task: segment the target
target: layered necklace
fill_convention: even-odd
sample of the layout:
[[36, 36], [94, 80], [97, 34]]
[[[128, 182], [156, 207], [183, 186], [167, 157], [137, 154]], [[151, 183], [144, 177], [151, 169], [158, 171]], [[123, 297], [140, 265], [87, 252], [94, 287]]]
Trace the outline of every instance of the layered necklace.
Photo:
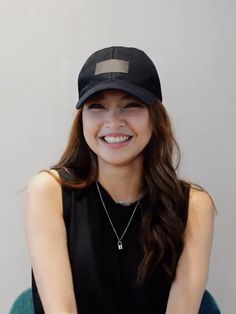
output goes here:
[[116, 201], [116, 204], [124, 205], [125, 206], [129, 206], [137, 202], [137, 204], [136, 204], [129, 220], [121, 236], [121, 237], [119, 237], [115, 228], [109, 215], [104, 201], [100, 190], [98, 182], [96, 180], [96, 184], [100, 199], [103, 205], [103, 207], [109, 220], [111, 226], [117, 238], [118, 242], [117, 241], [118, 249], [120, 250], [124, 249], [123, 248], [122, 238], [123, 238], [129, 226], [134, 215], [142, 197], [145, 195], [143, 194], [141, 194], [135, 201], [129, 202], [120, 201]]

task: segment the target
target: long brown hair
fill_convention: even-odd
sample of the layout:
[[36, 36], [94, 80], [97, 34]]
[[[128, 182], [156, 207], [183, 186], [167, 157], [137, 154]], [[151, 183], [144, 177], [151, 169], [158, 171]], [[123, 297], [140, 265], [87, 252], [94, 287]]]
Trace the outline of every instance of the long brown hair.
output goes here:
[[[143, 177], [145, 181], [149, 210], [144, 213], [141, 229], [141, 239], [144, 251], [144, 255], [137, 272], [137, 281], [142, 282], [153, 274], [158, 269], [162, 267], [171, 279], [175, 278], [176, 265], [184, 244], [183, 236], [185, 227], [179, 215], [178, 209], [183, 205], [186, 200], [186, 195], [184, 191], [192, 186], [192, 183], [179, 179], [177, 175], [177, 170], [179, 166], [181, 157], [179, 147], [174, 137], [171, 124], [170, 119], [165, 108], [161, 102], [157, 101], [154, 105], [148, 106], [153, 132], [150, 140], [144, 150], [144, 170]], [[98, 171], [98, 167], [96, 155], [89, 147], [86, 142], [83, 134], [82, 115], [82, 109], [79, 109], [75, 117], [70, 133], [67, 146], [58, 163], [54, 164], [50, 169], [64, 169], [70, 173], [72, 180], [66, 181], [56, 177], [53, 173], [47, 170], [40, 170], [49, 172], [61, 184], [68, 187], [80, 189], [91, 184], [97, 179]], [[198, 189], [203, 190], [199, 185], [193, 185]], [[174, 167], [174, 156], [176, 165]]]

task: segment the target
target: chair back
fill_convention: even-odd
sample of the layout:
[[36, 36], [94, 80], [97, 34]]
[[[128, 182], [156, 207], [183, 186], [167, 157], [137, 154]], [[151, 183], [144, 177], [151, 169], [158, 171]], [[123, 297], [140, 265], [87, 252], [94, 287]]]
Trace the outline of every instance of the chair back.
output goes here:
[[11, 307], [9, 314], [33, 314], [35, 313], [34, 310], [32, 293], [32, 289], [30, 288], [28, 288], [28, 289], [22, 292], [15, 300]]
[[208, 290], [205, 290], [204, 294], [203, 295], [201, 303], [198, 314], [221, 314], [220, 308], [219, 307], [216, 301], [212, 295]]
[[[22, 292], [17, 298], [11, 307], [9, 314], [34, 314], [34, 310], [32, 293], [32, 289], [28, 287], [28, 289]], [[212, 296], [208, 290], [205, 290], [201, 303], [198, 314], [221, 314], [219, 307], [216, 301], [213, 296]]]

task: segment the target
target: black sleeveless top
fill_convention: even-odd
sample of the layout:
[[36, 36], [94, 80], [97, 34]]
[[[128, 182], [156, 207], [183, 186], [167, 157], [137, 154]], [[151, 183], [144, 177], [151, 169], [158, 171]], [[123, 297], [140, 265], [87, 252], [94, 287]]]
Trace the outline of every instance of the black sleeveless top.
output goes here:
[[[141, 199], [129, 226], [122, 240], [123, 250], [118, 250], [117, 239], [103, 206], [95, 182], [88, 187], [80, 190], [62, 186], [63, 216], [66, 228], [68, 248], [73, 280], [74, 290], [79, 314], [92, 314], [96, 313], [111, 314], [165, 314], [169, 294], [171, 286], [171, 281], [164, 271], [160, 271], [153, 275], [149, 280], [142, 284], [136, 283], [136, 273], [143, 256], [143, 250], [140, 240], [140, 229], [142, 217], [146, 208], [146, 195]], [[135, 205], [125, 206], [116, 203], [102, 185], [98, 183], [109, 215], [119, 237], [121, 236], [133, 212]], [[32, 268], [31, 267], [33, 301], [36, 314], [44, 314], [44, 312], [36, 284]], [[181, 218], [186, 226], [189, 195], [189, 190], [186, 189], [186, 201], [181, 207]], [[60, 177], [65, 179], [69, 176], [65, 170], [58, 170]]]

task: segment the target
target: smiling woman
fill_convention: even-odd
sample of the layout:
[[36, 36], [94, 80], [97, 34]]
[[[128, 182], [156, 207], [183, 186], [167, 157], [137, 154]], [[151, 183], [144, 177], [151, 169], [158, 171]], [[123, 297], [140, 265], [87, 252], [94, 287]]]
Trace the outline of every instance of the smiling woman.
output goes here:
[[[156, 68], [148, 56], [142, 51], [136, 48], [115, 46], [101, 49], [90, 56], [83, 66], [79, 75], [79, 100], [76, 106], [78, 110], [73, 123], [67, 146], [59, 162], [35, 175], [29, 183], [27, 190], [27, 236], [32, 265], [32, 287], [35, 313], [40, 314], [68, 313], [73, 314], [90, 314], [100, 312], [104, 314], [194, 314], [198, 312], [207, 281], [213, 234], [215, 207], [210, 195], [202, 188], [178, 177], [177, 171], [180, 161], [180, 152], [174, 136], [168, 114], [162, 102], [161, 86]], [[173, 157], [177, 157], [177, 162], [174, 166]]]

